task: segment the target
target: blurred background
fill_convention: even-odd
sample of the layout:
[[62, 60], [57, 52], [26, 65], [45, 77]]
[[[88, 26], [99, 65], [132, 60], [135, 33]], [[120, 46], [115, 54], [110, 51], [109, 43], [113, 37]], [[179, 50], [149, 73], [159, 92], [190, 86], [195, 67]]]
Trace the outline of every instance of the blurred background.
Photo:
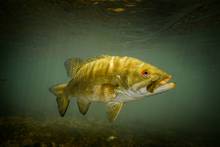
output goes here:
[[[80, 144], [65, 138], [59, 141], [50, 134], [46, 141], [32, 135], [28, 136], [26, 132], [41, 133], [41, 129], [37, 130], [32, 128], [41, 128], [43, 123], [50, 133], [55, 129], [57, 134], [61, 132], [58, 128], [66, 125], [69, 131], [72, 127], [79, 131], [81, 127], [90, 132], [94, 126], [101, 126], [111, 132], [106, 131], [108, 137], [114, 131], [112, 139], [108, 140], [103, 139], [103, 144], [107, 145], [111, 141], [117, 145], [124, 143], [134, 145], [141, 144], [136, 140], [145, 139], [140, 142], [146, 145], [152, 144], [156, 146], [164, 144], [172, 145], [205, 146], [215, 142], [220, 130], [219, 84], [220, 26], [220, 5], [219, 0], [91, 0], [9, 0], [0, 2], [0, 68], [0, 90], [1, 94], [0, 103], [1, 129], [5, 130], [1, 134], [2, 145], [10, 145], [17, 142], [13, 133], [29, 126], [20, 140], [19, 145], [28, 145], [41, 142], [47, 142], [53, 140], [53, 144], [63, 143], [65, 139], [72, 144]], [[48, 90], [52, 85], [69, 81], [64, 66], [64, 61], [71, 57], [79, 57], [85, 59], [103, 54], [125, 56], [132, 56], [157, 66], [171, 74], [177, 85], [176, 89], [165, 93], [126, 104], [115, 123], [109, 124], [106, 117], [104, 104], [92, 104], [86, 116], [81, 116], [73, 98], [64, 119], [59, 117], [55, 97]], [[198, 138], [183, 143], [182, 138], [187, 137], [192, 138], [196, 135]], [[72, 132], [65, 136], [80, 136]], [[16, 127], [17, 122], [22, 122], [23, 126]], [[87, 144], [95, 142], [101, 135]], [[146, 139], [152, 135], [156, 135], [149, 140]], [[167, 139], [170, 135], [176, 139]], [[45, 139], [43, 132], [40, 136]], [[159, 140], [166, 140], [162, 144]], [[127, 138], [122, 139], [126, 133]], [[23, 142], [27, 137], [29, 141]], [[128, 141], [133, 139], [133, 144]], [[31, 129], [30, 124], [34, 124]], [[160, 137], [156, 136], [162, 133]], [[177, 137], [180, 133], [181, 137]]]

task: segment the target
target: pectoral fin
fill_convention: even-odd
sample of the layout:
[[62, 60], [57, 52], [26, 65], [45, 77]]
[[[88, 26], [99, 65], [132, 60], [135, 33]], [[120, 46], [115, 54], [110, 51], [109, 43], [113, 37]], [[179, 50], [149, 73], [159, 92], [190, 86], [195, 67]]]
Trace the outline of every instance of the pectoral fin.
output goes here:
[[115, 121], [118, 115], [122, 108], [123, 104], [123, 102], [111, 102], [107, 103], [107, 110], [108, 120], [111, 122]]
[[86, 114], [88, 110], [91, 103], [89, 100], [83, 98], [79, 98], [78, 100], [77, 98], [77, 103], [80, 113], [84, 115]]

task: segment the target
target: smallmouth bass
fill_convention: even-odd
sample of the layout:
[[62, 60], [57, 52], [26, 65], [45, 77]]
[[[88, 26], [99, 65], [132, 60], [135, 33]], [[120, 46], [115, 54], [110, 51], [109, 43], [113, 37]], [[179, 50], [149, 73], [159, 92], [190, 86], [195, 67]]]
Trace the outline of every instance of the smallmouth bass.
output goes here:
[[112, 122], [116, 119], [123, 106], [127, 102], [132, 101], [140, 99], [144, 97], [162, 93], [171, 89], [175, 88], [176, 83], [170, 82], [172, 77], [164, 71], [152, 65], [135, 58], [124, 56], [126, 57], [114, 56], [103, 55], [98, 57], [86, 60], [83, 60], [79, 58], [74, 58], [68, 59], [65, 63], [66, 70], [68, 75], [71, 79], [68, 83], [55, 85], [49, 89], [57, 98], [57, 103], [59, 112], [61, 116], [64, 116], [69, 104], [71, 97], [76, 97], [77, 104], [80, 112], [84, 115], [86, 114], [90, 106], [91, 102], [101, 102], [106, 103], [107, 107], [107, 113], [109, 121]]

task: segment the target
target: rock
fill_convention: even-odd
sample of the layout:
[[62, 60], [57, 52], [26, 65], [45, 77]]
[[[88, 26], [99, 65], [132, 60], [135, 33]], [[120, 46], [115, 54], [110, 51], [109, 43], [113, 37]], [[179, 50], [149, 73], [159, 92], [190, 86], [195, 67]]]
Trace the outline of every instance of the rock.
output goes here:
[[125, 10], [125, 8], [108, 8], [107, 10], [118, 13], [126, 11]]

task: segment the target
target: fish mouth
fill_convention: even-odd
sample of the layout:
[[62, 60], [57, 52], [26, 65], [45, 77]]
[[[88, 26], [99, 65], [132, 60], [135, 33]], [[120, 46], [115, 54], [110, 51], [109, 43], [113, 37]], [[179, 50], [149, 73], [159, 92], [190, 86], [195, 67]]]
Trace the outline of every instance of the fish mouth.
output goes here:
[[[147, 91], [151, 92], [151, 93], [155, 92], [153, 91], [159, 87], [163, 86], [167, 84], [169, 84], [169, 83], [172, 78], [173, 77], [169, 76], [165, 78], [164, 78], [161, 80], [154, 81], [152, 82], [146, 87]], [[170, 84], [173, 86], [170, 88], [174, 88], [175, 87], [175, 83]]]

